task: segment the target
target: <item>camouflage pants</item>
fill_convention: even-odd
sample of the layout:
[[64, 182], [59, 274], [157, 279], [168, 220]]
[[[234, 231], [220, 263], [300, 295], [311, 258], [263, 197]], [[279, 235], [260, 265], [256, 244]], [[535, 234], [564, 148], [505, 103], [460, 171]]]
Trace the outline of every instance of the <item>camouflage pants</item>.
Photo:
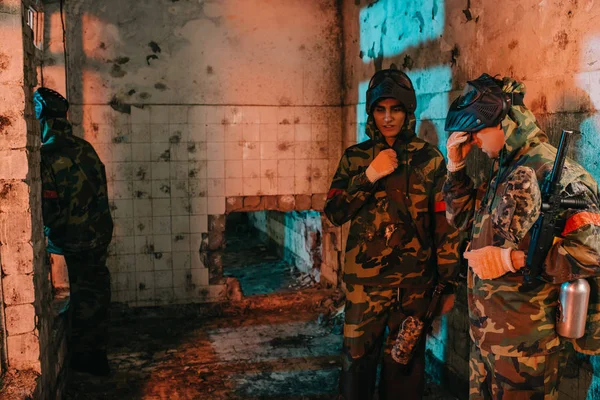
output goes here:
[[554, 400], [558, 398], [559, 371], [562, 360], [560, 352], [534, 357], [511, 357], [495, 355], [479, 348], [472, 343], [471, 348], [470, 373], [470, 384], [469, 399], [518, 400], [522, 399], [543, 400]]
[[[347, 284], [342, 367], [342, 379], [364, 379], [353, 376], [352, 371], [361, 370], [363, 375], [369, 376], [367, 383], [373, 387], [382, 345], [383, 347], [383, 363], [380, 382], [380, 399], [396, 398], [401, 392], [404, 399], [421, 398], [424, 386], [424, 355], [425, 343], [424, 339], [416, 351], [411, 363], [412, 367], [408, 372], [401, 371], [402, 366], [394, 361], [391, 356], [391, 350], [402, 322], [410, 314], [421, 318], [426, 313], [430, 300], [431, 289], [390, 288]], [[389, 333], [384, 343], [386, 328]], [[341, 382], [341, 388], [346, 383]], [[365, 363], [367, 359], [373, 360]]]
[[80, 253], [64, 255], [68, 270], [70, 289], [71, 330], [70, 345], [72, 353], [87, 353], [93, 351], [106, 349], [107, 339], [107, 318], [111, 298], [110, 273], [106, 266], [107, 248], [102, 248]]

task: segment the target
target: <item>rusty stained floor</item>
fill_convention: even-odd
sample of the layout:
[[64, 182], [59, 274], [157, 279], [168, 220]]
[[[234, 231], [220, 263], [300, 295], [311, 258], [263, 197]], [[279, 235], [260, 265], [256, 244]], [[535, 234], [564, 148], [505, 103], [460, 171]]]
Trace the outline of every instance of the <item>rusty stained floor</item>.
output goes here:
[[[116, 306], [111, 315], [111, 324], [109, 358], [113, 372], [109, 378], [98, 378], [83, 374], [73, 374], [67, 392], [67, 399], [173, 399], [205, 399], [210, 400], [233, 399], [332, 399], [336, 397], [339, 366], [339, 353], [342, 339], [340, 318], [330, 318], [344, 299], [339, 292], [317, 287], [305, 288], [307, 280], [282, 263], [267, 246], [256, 242], [230, 240], [228, 247], [233, 252], [227, 255], [225, 273], [232, 276], [243, 271], [240, 281], [244, 294], [257, 293], [235, 304], [206, 304], [137, 309]], [[429, 385], [427, 399], [454, 399], [441, 391], [438, 386]], [[244, 262], [250, 268], [242, 270]]]

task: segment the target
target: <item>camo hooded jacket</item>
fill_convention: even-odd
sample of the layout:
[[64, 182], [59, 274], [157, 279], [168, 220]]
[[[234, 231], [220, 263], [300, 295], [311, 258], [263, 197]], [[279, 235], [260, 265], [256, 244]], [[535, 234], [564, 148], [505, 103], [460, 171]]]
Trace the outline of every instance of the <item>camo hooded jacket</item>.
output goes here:
[[92, 146], [86, 141], [73, 135], [71, 125], [66, 119], [57, 118], [42, 121], [41, 171], [43, 196], [42, 203], [45, 234], [48, 238], [48, 251], [57, 254], [73, 253], [108, 246], [112, 237], [113, 224], [108, 203], [105, 168]]
[[[563, 198], [578, 196], [586, 201], [589, 209], [564, 211], [566, 225], [561, 237], [557, 238], [545, 261], [542, 276], [545, 282], [535, 289], [528, 291], [520, 291], [524, 278], [521, 270], [492, 280], [482, 280], [468, 270], [468, 294], [471, 335], [476, 345], [489, 352], [502, 356], [521, 357], [546, 354], [559, 350], [561, 342], [555, 331], [560, 283], [580, 278], [589, 278], [593, 288], [587, 327], [588, 337], [574, 343], [579, 351], [597, 351], [600, 347], [600, 310], [596, 276], [600, 275], [600, 216], [598, 212], [598, 187], [593, 178], [580, 166], [572, 160], [566, 159], [561, 181]], [[449, 174], [444, 189], [448, 219], [454, 226], [471, 232], [471, 250], [479, 249], [488, 246], [517, 249], [527, 252], [530, 239], [529, 231], [539, 215], [541, 204], [540, 187], [547, 174], [551, 171], [557, 150], [547, 142], [547, 136], [538, 126], [534, 115], [525, 106], [513, 105], [501, 125], [505, 133], [506, 143], [494, 168], [489, 182], [476, 189], [464, 169]], [[525, 85], [504, 77], [503, 92], [525, 94]]]
[[445, 162], [439, 150], [416, 136], [414, 131], [415, 123], [414, 115], [408, 115], [406, 121], [393, 146], [398, 158], [399, 166], [394, 172], [372, 184], [364, 172], [379, 152], [390, 147], [376, 126], [371, 115], [368, 120], [366, 131], [370, 139], [350, 147], [344, 152], [332, 182], [325, 208], [325, 212], [330, 221], [339, 226], [351, 220], [346, 249], [343, 281], [350, 284], [392, 287], [432, 287], [438, 279], [453, 282], [458, 270], [458, 232], [447, 223], [444, 212], [445, 207], [441, 191], [446, 172]]

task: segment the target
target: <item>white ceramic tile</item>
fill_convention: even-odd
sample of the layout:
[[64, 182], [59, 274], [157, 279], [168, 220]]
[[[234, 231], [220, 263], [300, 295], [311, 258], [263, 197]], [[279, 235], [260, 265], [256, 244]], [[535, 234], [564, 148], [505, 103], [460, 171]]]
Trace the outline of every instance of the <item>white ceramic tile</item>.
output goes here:
[[[191, 254], [189, 250], [188, 251], [176, 252], [172, 252], [173, 266], [174, 271], [185, 271], [191, 269]], [[189, 237], [187, 237], [188, 241], [188, 248], [189, 246]]]
[[164, 162], [170, 160], [170, 145], [167, 141], [166, 143], [151, 143], [151, 161], [155, 161]]
[[155, 287], [158, 288], [168, 288], [173, 286], [173, 274], [172, 270], [162, 271], [163, 270], [159, 270], [155, 272]]
[[156, 252], [163, 252], [161, 253], [170, 252], [171, 250], [171, 241], [172, 239], [170, 234], [161, 235], [159, 234], [154, 234], [153, 236], [154, 250]]
[[293, 159], [289, 159], [287, 160], [277, 160], [277, 176], [280, 177], [287, 177], [294, 176], [295, 174], [295, 163]]
[[260, 107], [259, 109], [260, 119], [260, 123], [263, 124], [267, 123], [270, 124], [276, 124], [277, 122], [278, 112], [278, 108], [276, 107], [270, 107], [266, 106], [268, 107]]
[[256, 178], [260, 177], [261, 171], [261, 160], [244, 160], [243, 163], [243, 177], [246, 178]]
[[170, 252], [158, 251], [154, 253], [154, 271], [172, 271], [172, 256]]
[[251, 124], [244, 124], [243, 127], [243, 132], [242, 136], [244, 141], [249, 142], [256, 142], [260, 141], [260, 128], [259, 130], [260, 125], [257, 123], [253, 123]]
[[243, 148], [243, 159], [246, 160], [250, 160], [254, 159], [255, 160], [260, 159], [260, 142], [245, 142]]
[[255, 196], [260, 195], [261, 185], [260, 178], [256, 177], [258, 178], [244, 178], [243, 185], [243, 192], [244, 196]]
[[243, 112], [243, 123], [246, 124], [259, 124], [260, 122], [260, 107], [244, 107]]
[[133, 199], [149, 199], [152, 192], [152, 181], [148, 180], [135, 180], [133, 183]]
[[[171, 180], [188, 180], [188, 172], [189, 164], [186, 162], [177, 161], [173, 161], [169, 163], [170, 173], [166, 176]], [[162, 175], [159, 179], [166, 179]], [[160, 163], [155, 163], [158, 164]]]
[[[189, 256], [190, 246], [190, 239], [189, 234], [180, 233], [176, 234], [173, 234], [172, 246], [172, 250], [174, 255], [179, 253], [174, 252], [186, 252]], [[174, 262], [174, 268], [176, 267], [175, 260]]]
[[[173, 285], [175, 289], [184, 290], [182, 289], [191, 285], [192, 278], [191, 275], [191, 268], [185, 269], [175, 269], [173, 272]], [[189, 252], [187, 255], [189, 256]], [[175, 266], [175, 261], [174, 264]]]
[[206, 124], [189, 124], [188, 129], [188, 141], [191, 142], [205, 142], [207, 141], [206, 132]]
[[276, 195], [278, 190], [278, 177], [274, 176], [270, 178], [261, 178], [261, 194], [264, 195]]
[[189, 184], [187, 180], [172, 180], [171, 183], [171, 197], [172, 199], [177, 198], [188, 198], [189, 196]]
[[224, 178], [225, 176], [225, 162], [224, 160], [220, 160], [218, 161], [208, 161], [207, 164], [207, 177], [210, 178]]
[[290, 124], [280, 124], [279, 126], [278, 124], [277, 141], [280, 142], [294, 142], [295, 140], [295, 130], [294, 125]]
[[186, 106], [176, 105], [178, 106], [170, 106], [168, 110], [169, 116], [169, 123], [172, 124], [174, 123], [179, 124], [187, 123], [190, 107]]
[[199, 233], [208, 232], [208, 220], [207, 215], [194, 215], [196, 216], [191, 216], [189, 221], [190, 231], [192, 233]]
[[152, 215], [155, 216], [170, 216], [171, 214], [171, 202], [170, 198], [167, 198], [163, 199], [152, 199]]
[[114, 224], [114, 236], [117, 237], [132, 236], [135, 234], [134, 229], [134, 223], [133, 218], [115, 218], [113, 222]]
[[135, 266], [136, 272], [139, 272], [154, 271], [154, 255], [152, 254], [136, 254], [135, 262]]
[[208, 204], [207, 211], [209, 215], [214, 215], [225, 214], [225, 198], [224, 196], [222, 197], [209, 197], [208, 200]]
[[188, 122], [191, 124], [205, 124], [206, 122], [206, 107], [202, 106], [190, 106], [188, 112]]
[[228, 178], [239, 178], [243, 177], [243, 162], [240, 160], [228, 160], [225, 164], [225, 177]]
[[210, 123], [205, 126], [206, 132], [206, 141], [209, 143], [224, 142], [225, 136], [225, 127], [222, 123], [214, 124], [210, 124]]
[[163, 198], [167, 198], [171, 196], [171, 189], [170, 182], [167, 178], [166, 180], [152, 180], [152, 198], [155, 199]]
[[198, 215], [207, 214], [208, 206], [208, 201], [206, 197], [196, 197], [190, 199], [191, 213], [194, 215]]
[[151, 145], [148, 143], [133, 143], [132, 146], [132, 161], [151, 161]]
[[152, 143], [170, 143], [170, 138], [169, 125], [166, 123], [156, 124], [158, 123], [154, 123], [150, 125], [151, 139]]
[[150, 123], [169, 123], [169, 106], [154, 105], [150, 107]]
[[131, 109], [131, 123], [135, 125], [136, 124], [146, 124], [150, 123], [150, 109], [148, 106], [144, 107], [132, 106]]
[[265, 124], [261, 123], [259, 128], [260, 134], [260, 141], [263, 142], [273, 142], [277, 141], [278, 124], [274, 123]]
[[151, 235], [153, 231], [152, 217], [134, 217], [134, 235], [139, 236]]
[[134, 216], [152, 216], [152, 201], [149, 199], [134, 199], [133, 202], [133, 206]]
[[[260, 156], [261, 160], [276, 160], [277, 158], [277, 154], [279, 150], [279, 147], [280, 143], [274, 142], [262, 142], [260, 145], [261, 151], [260, 149], [261, 154]], [[281, 146], [286, 146], [290, 144], [286, 143]]]
[[132, 162], [112, 162], [112, 170], [113, 180], [118, 181], [131, 181], [133, 177], [132, 172]]
[[189, 152], [188, 147], [189, 145], [186, 141], [181, 143], [170, 144], [170, 161], [188, 161], [189, 157]]
[[206, 268], [193, 268], [191, 269], [192, 279], [192, 283], [197, 286], [205, 286], [209, 284], [209, 270]]
[[173, 216], [171, 217], [172, 221], [172, 233], [175, 234], [185, 234], [190, 233], [190, 228], [191, 218], [193, 218], [194, 217], [184, 216]]
[[300, 141], [311, 141], [312, 135], [312, 128], [310, 124], [309, 124], [299, 123], [301, 124], [297, 124], [294, 126], [295, 134], [295, 141], [299, 142]]
[[148, 122], [143, 124], [135, 124], [131, 126], [131, 139], [132, 143], [151, 143], [151, 138], [150, 125]]
[[187, 216], [191, 214], [191, 205], [189, 197], [183, 197], [179, 198], [171, 198], [171, 207], [172, 205], [171, 214], [173, 216]]
[[193, 235], [192, 238], [192, 251], [190, 254], [191, 258], [192, 268], [200, 268], [205, 269], [205, 267], [200, 256], [199, 251], [194, 251], [194, 249], [198, 250], [200, 247], [201, 238], [201, 234], [197, 234], [199, 235]]
[[207, 181], [207, 187], [208, 189], [207, 193], [209, 197], [212, 196], [225, 196], [225, 179], [210, 179], [210, 177]]
[[194, 180], [190, 179], [189, 184], [189, 188], [190, 198], [201, 197], [206, 197], [208, 190], [208, 184], [207, 179], [196, 179]]
[[230, 196], [242, 196], [243, 194], [243, 179], [241, 178], [228, 178], [225, 183], [226, 187], [225, 188], [225, 195], [229, 197]]
[[114, 207], [114, 214], [116, 218], [129, 218], [133, 217], [133, 203], [135, 202], [131, 199], [126, 199], [122, 200], [116, 199], [113, 201]]
[[209, 124], [222, 124], [225, 117], [225, 107], [223, 106], [206, 106], [206, 122]]
[[225, 145], [225, 157], [224, 155], [225, 160], [242, 160], [243, 156], [243, 142], [239, 141], [235, 142], [226, 142]]
[[112, 149], [112, 162], [128, 162], [132, 161], [132, 145], [129, 143], [119, 143], [117, 144], [113, 144]]
[[225, 158], [225, 149], [224, 142], [218, 142], [214, 143], [208, 142], [207, 145], [207, 160], [211, 161], [212, 160], [224, 160]]
[[115, 251], [118, 256], [126, 254], [135, 254], [135, 239], [132, 235], [127, 237], [119, 237], [115, 244]]
[[152, 223], [153, 229], [153, 231], [152, 231], [154, 235], [161, 235], [170, 234], [171, 232], [171, 218], [170, 216], [167, 216], [163, 217], [153, 217]]
[[225, 142], [239, 142], [243, 140], [243, 127], [240, 123], [235, 125], [226, 125], [225, 128], [225, 139], [224, 137]]

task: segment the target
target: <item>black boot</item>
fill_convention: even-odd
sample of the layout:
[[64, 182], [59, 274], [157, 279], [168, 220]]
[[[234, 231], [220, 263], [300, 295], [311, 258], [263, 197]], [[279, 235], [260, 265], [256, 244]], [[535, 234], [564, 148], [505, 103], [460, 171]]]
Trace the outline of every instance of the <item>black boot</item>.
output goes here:
[[424, 394], [425, 382], [425, 351], [424, 340], [422, 345], [417, 351], [408, 365], [403, 365], [396, 362], [390, 358], [384, 358], [379, 385], [379, 400], [393, 400], [397, 399], [408, 400], [421, 400]]
[[[375, 389], [377, 369], [379, 358], [379, 351], [372, 351], [372, 352], [353, 362], [349, 370], [346, 371], [342, 370], [340, 376], [339, 388], [340, 390], [340, 398], [344, 400], [371, 400], [373, 396]], [[377, 346], [375, 350], [379, 350]]]
[[98, 376], [108, 376], [110, 373], [110, 369], [107, 357], [106, 352], [98, 350], [85, 353], [79, 353], [73, 354], [71, 361], [71, 368], [76, 371], [90, 374]]

